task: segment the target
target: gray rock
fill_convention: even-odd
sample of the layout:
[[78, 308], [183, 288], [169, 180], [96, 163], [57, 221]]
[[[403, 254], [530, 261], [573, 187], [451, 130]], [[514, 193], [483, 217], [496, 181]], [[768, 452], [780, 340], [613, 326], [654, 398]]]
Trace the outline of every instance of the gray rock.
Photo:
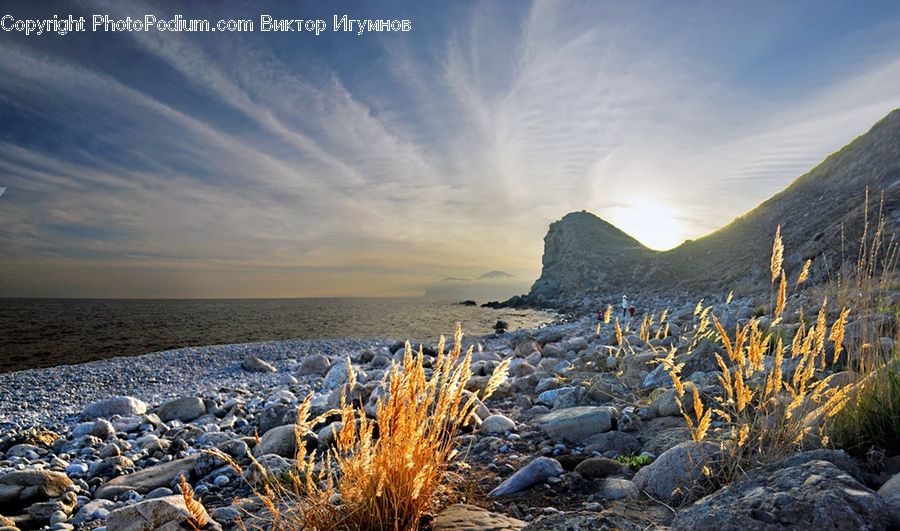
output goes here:
[[331, 367], [331, 363], [326, 356], [318, 354], [316, 355], [308, 356], [301, 361], [298, 371], [299, 375], [304, 376], [311, 375], [322, 376], [326, 375]]
[[[676, 400], [677, 396], [677, 390], [673, 388], [664, 392], [654, 400], [651, 406], [659, 417], [674, 416], [682, 416], [681, 410]], [[691, 382], [684, 382], [684, 394], [681, 398], [685, 411], [689, 412], [693, 410], [693, 389], [696, 385]]]
[[673, 522], [673, 530], [719, 529], [723, 530], [760, 531], [774, 528], [803, 529], [870, 530], [888, 529], [891, 521], [890, 508], [877, 494], [858, 482], [848, 474], [827, 461], [810, 461], [799, 465], [778, 469], [770, 475], [761, 475], [731, 484], [681, 510]]
[[640, 491], [636, 485], [630, 480], [618, 478], [607, 478], [602, 481], [597, 490], [597, 495], [602, 498], [609, 501], [635, 499], [640, 495]]
[[623, 465], [617, 461], [604, 457], [591, 457], [583, 461], [576, 466], [575, 471], [587, 478], [603, 478], [620, 473], [622, 469]]
[[95, 499], [82, 506], [71, 521], [72, 524], [77, 526], [86, 522], [96, 520], [105, 520], [110, 512], [117, 504], [111, 500], [99, 499]]
[[241, 367], [248, 372], [273, 373], [277, 372], [277, 368], [265, 361], [253, 355], [248, 355], [242, 360]]
[[651, 389], [661, 387], [667, 387], [673, 385], [673, 381], [664, 364], [659, 364], [656, 368], [651, 371], [643, 380], [640, 387], [643, 389]]
[[680, 444], [664, 452], [652, 463], [640, 469], [633, 478], [635, 485], [655, 498], [671, 505], [680, 505], [691, 502], [704, 494], [707, 480], [703, 473], [703, 466], [707, 465], [714, 476], [719, 472], [722, 464], [722, 452], [718, 444], [709, 442], [696, 443], [689, 441]]
[[496, 415], [491, 415], [484, 419], [479, 429], [482, 433], [493, 434], [502, 434], [516, 430], [516, 423], [503, 415], [495, 414]]
[[891, 477], [878, 491], [878, 493], [887, 505], [892, 515], [894, 527], [900, 527], [900, 472]]
[[265, 433], [261, 438], [259, 443], [254, 449], [254, 455], [258, 456], [268, 454], [274, 454], [282, 457], [291, 458], [295, 457], [297, 449], [295, 427], [294, 423], [273, 428]]
[[640, 450], [641, 445], [637, 438], [632, 435], [618, 431], [612, 431], [594, 436], [586, 441], [585, 453], [590, 454], [594, 452], [600, 453], [607, 457], [615, 457], [621, 455], [632, 455]]
[[563, 467], [557, 460], [546, 457], [538, 457], [504, 481], [489, 493], [490, 496], [504, 496], [514, 494], [527, 489], [537, 484], [545, 482], [549, 478], [558, 476], [564, 473]]
[[202, 399], [198, 397], [183, 397], [165, 403], [158, 408], [156, 412], [163, 422], [168, 422], [172, 420], [179, 420], [185, 422], [191, 421], [206, 413], [206, 406]]
[[141, 494], [145, 494], [159, 487], [168, 487], [177, 476], [182, 473], [191, 473], [202, 454], [197, 454], [149, 467], [127, 475], [116, 477], [105, 484], [96, 491], [95, 498], [112, 499], [129, 490], [133, 490]]
[[615, 409], [604, 406], [583, 406], [564, 409], [552, 412], [539, 418], [539, 423], [542, 430], [555, 441], [566, 441], [574, 443], [580, 443], [594, 436], [611, 430]]
[[100, 418], [109, 418], [115, 415], [127, 416], [142, 415], [147, 411], [147, 404], [142, 401], [132, 397], [124, 396], [118, 396], [88, 404], [82, 412], [82, 417], [88, 420]]
[[[175, 531], [189, 527], [188, 523], [192, 517], [190, 512], [187, 508], [183, 497], [179, 495], [147, 500], [114, 510], [109, 515], [107, 521], [107, 531]], [[204, 518], [211, 520], [203, 509]], [[207, 530], [213, 527], [222, 529], [218, 526], [207, 526]]]

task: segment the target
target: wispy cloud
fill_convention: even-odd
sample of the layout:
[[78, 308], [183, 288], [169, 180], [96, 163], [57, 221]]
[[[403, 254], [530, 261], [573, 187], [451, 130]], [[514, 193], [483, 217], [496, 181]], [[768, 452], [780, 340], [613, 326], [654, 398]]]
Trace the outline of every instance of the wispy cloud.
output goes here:
[[[330, 38], [321, 41], [278, 39], [263, 34], [219, 35], [132, 33], [104, 37], [119, 47], [88, 47], [88, 40], [71, 40], [77, 52], [8, 34], [0, 42], [0, 114], [16, 125], [0, 134], [0, 185], [9, 188], [0, 201], [1, 295], [279, 296], [408, 294], [442, 276], [475, 276], [487, 270], [503, 269], [525, 278], [538, 275], [542, 238], [548, 224], [569, 211], [587, 209], [624, 222], [642, 214], [635, 205], [661, 204], [685, 239], [713, 230], [772, 194], [900, 104], [900, 62], [892, 52], [900, 42], [898, 10], [888, 5], [877, 20], [852, 20], [819, 36], [815, 21], [762, 8], [734, 14], [713, 3], [692, 12], [680, 6], [538, 1], [528, 5], [485, 2], [444, 6], [415, 21], [412, 34]], [[169, 5], [94, 1], [87, 8], [117, 16], [172, 11]], [[208, 18], [227, 18], [229, 8], [206, 8]]]

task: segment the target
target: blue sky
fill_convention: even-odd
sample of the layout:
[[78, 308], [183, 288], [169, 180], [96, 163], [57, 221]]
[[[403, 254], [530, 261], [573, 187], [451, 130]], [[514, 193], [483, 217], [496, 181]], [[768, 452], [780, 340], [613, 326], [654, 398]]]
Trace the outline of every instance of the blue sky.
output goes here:
[[61, 3], [1, 2], [0, 12], [18, 19], [97, 14], [218, 19], [322, 18], [410, 19], [412, 32], [358, 35], [328, 31], [320, 36], [304, 33], [79, 33], [33, 36], [0, 31], [0, 185], [8, 188], [0, 200], [0, 296], [199, 297], [414, 295], [444, 276], [472, 277], [497, 268], [531, 280], [539, 275], [542, 240], [549, 223], [574, 210], [591, 210], [653, 247], [665, 248], [714, 230], [775, 193], [900, 104], [900, 5], [895, 2], [278, 2], [192, 2], [186, 7], [170, 3], [91, 1]]

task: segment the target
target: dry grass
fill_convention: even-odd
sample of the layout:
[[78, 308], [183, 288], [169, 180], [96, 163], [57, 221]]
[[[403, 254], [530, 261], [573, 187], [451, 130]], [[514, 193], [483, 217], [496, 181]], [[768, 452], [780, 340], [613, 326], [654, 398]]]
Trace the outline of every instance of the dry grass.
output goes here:
[[[254, 460], [264, 480], [254, 488], [269, 513], [255, 528], [282, 530], [319, 530], [342, 529], [361, 531], [376, 530], [410, 531], [418, 529], [423, 515], [436, 508], [436, 503], [448, 486], [452, 465], [458, 456], [457, 436], [474, 414], [477, 399], [489, 397], [506, 377], [508, 362], [499, 364], [482, 393], [466, 394], [464, 388], [471, 375], [472, 348], [462, 355], [462, 332], [457, 326], [454, 348], [445, 353], [445, 340], [441, 338], [437, 358], [428, 377], [423, 352], [414, 353], [407, 342], [402, 364], [394, 363], [382, 382], [389, 394], [378, 403], [375, 418], [368, 417], [362, 407], [355, 407], [346, 397], [355, 390], [356, 379], [351, 367], [349, 381], [342, 395], [341, 408], [310, 420], [310, 395], [299, 408], [296, 425], [297, 447], [296, 464], [285, 477], [275, 478]], [[301, 440], [329, 415], [339, 415], [343, 426], [336, 435], [334, 448], [308, 454]], [[240, 470], [236, 463], [217, 453], [216, 455]]]
[[[713, 438], [722, 444], [728, 463], [714, 468], [721, 471], [721, 477], [709, 478], [711, 489], [736, 479], [748, 468], [775, 461], [800, 449], [813, 437], [822, 436], [825, 423], [834, 417], [848, 401], [848, 388], [831, 388], [820, 378], [822, 369], [840, 355], [848, 310], [841, 311], [838, 318], [829, 326], [826, 299], [819, 310], [816, 321], [808, 329], [801, 323], [788, 348], [781, 339], [761, 330], [759, 317], [752, 317], [744, 326], [736, 325], [733, 331], [725, 329], [710, 306], [704, 307], [701, 300], [694, 312], [698, 317], [697, 338], [708, 337], [711, 332], [724, 349], [727, 357], [715, 354], [720, 370], [721, 396], [707, 397], [705, 404], [696, 387], [692, 387], [691, 408], [684, 407], [685, 387], [681, 381], [681, 364], [675, 364], [675, 350], [661, 360], [672, 378], [679, 397], [678, 404], [695, 443]], [[787, 298], [787, 276], [783, 268], [783, 247], [779, 229], [776, 233], [771, 262], [772, 284], [779, 283], [774, 292], [772, 325], [780, 324], [785, 310]], [[828, 341], [834, 344], [834, 356], [826, 360]], [[713, 420], [719, 421], [721, 427], [712, 430]], [[704, 471], [712, 475], [712, 467], [705, 467]], [[793, 371], [785, 372], [783, 366], [793, 367]]]
[[[845, 352], [845, 332], [852, 311], [842, 304], [836, 311], [825, 294], [813, 320], [808, 321], [799, 308], [799, 324], [791, 337], [784, 334], [786, 327], [761, 330], [759, 314], [732, 330], [726, 330], [708, 305], [700, 301], [693, 312], [698, 320], [694, 343], [711, 335], [725, 349], [726, 357], [715, 355], [720, 369], [721, 396], [702, 397], [694, 386], [689, 407], [685, 407], [685, 387], [681, 381], [682, 365], [676, 363], [674, 349], [662, 360], [674, 382], [682, 414], [694, 441], [715, 440], [721, 444], [727, 461], [709, 481], [710, 489], [735, 480], [749, 468], [776, 461], [799, 450], [815, 445], [833, 445], [881, 455], [900, 454], [900, 360], [896, 347], [890, 353], [876, 347], [879, 343], [878, 332], [863, 326], [863, 337]], [[879, 215], [874, 234], [870, 239], [866, 222], [854, 271], [841, 271], [837, 281], [831, 284], [832, 296], [841, 303], [854, 303], [853, 312], [858, 317], [878, 313], [882, 300], [896, 284], [897, 243], [886, 235], [884, 217]], [[788, 303], [788, 276], [784, 266], [780, 226], [776, 231], [770, 264], [771, 284], [769, 327], [781, 325]], [[849, 385], [832, 385], [826, 377], [844, 353], [848, 360]], [[811, 261], [807, 260], [797, 275], [796, 290], [810, 277]]]

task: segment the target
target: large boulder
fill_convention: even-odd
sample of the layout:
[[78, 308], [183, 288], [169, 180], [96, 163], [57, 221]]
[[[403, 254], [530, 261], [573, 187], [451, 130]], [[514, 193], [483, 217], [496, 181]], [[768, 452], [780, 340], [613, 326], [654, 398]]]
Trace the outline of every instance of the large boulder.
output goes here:
[[699, 443], [688, 441], [677, 445], [661, 454], [654, 462], [640, 469], [633, 478], [635, 485], [657, 499], [671, 505], [681, 505], [692, 501], [703, 495], [710, 484], [710, 480], [703, 471], [706, 466], [709, 474], [714, 478], [721, 471], [725, 457], [719, 445], [708, 441]]
[[22, 507], [37, 502], [42, 502], [62, 495], [73, 483], [65, 474], [53, 471], [32, 469], [10, 472], [0, 475], [0, 507]]
[[540, 428], [555, 441], [566, 441], [578, 444], [594, 436], [611, 430], [616, 409], [603, 406], [582, 406], [563, 409], [546, 414], [539, 419]]
[[431, 528], [435, 531], [464, 531], [468, 530], [491, 531], [517, 531], [525, 527], [526, 522], [500, 514], [490, 512], [480, 507], [463, 504], [454, 504], [441, 511], [435, 518]]
[[147, 404], [140, 400], [132, 397], [124, 396], [118, 396], [112, 398], [101, 400], [87, 405], [82, 412], [82, 417], [87, 420], [92, 420], [100, 418], [109, 418], [114, 415], [127, 416], [140, 416], [147, 412]]
[[815, 460], [798, 465], [779, 469], [770, 474], [752, 474], [745, 480], [737, 482], [701, 499], [692, 505], [680, 511], [673, 522], [673, 529], [681, 530], [712, 529], [750, 531], [779, 529], [881, 530], [889, 528], [891, 520], [889, 506], [874, 492], [861, 484], [850, 475], [827, 461]]
[[[184, 498], [178, 494], [144, 501], [117, 509], [110, 513], [107, 520], [107, 531], [180, 531], [184, 529], [195, 529], [194, 516], [186, 506]], [[203, 529], [222, 529], [211, 520], [202, 505], [198, 510], [202, 511], [200, 518], [213, 524], [207, 526]]]
[[157, 414], [164, 423], [173, 420], [179, 420], [185, 422], [191, 421], [206, 413], [206, 407], [202, 399], [198, 397], [183, 397], [165, 403], [157, 409]]

